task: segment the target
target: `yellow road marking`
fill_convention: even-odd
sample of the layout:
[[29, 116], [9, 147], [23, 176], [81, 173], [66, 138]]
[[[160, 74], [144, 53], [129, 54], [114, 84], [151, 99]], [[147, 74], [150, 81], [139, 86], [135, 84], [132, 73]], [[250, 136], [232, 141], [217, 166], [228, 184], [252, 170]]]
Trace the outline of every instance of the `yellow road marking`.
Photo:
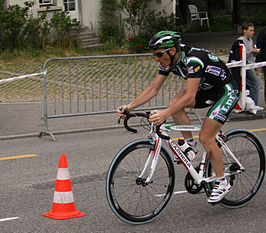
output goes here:
[[16, 156], [4, 157], [0, 157], [0, 160], [6, 160], [15, 159], [22, 158], [35, 157], [39, 155], [33, 154], [29, 154], [27, 155], [20, 155]]
[[252, 132], [265, 131], [266, 129], [266, 128], [263, 128], [259, 129], [253, 129], [249, 131], [253, 131]]
[[[262, 128], [258, 129], [250, 129], [249, 131], [253, 132], [266, 131], [266, 128]], [[176, 140], [185, 139], [182, 137], [178, 138], [174, 138], [171, 140]], [[193, 138], [197, 138], [200, 136], [193, 136]]]

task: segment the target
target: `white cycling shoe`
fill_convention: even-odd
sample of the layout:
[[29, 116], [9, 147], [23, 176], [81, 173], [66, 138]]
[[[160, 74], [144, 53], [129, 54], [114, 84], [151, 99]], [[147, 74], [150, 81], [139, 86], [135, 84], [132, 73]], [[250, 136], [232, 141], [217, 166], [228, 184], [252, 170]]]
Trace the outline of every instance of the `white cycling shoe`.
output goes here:
[[231, 189], [231, 185], [229, 183], [226, 185], [223, 184], [218, 182], [215, 182], [215, 186], [213, 187], [212, 192], [208, 200], [208, 203], [217, 203], [221, 201], [224, 197]]

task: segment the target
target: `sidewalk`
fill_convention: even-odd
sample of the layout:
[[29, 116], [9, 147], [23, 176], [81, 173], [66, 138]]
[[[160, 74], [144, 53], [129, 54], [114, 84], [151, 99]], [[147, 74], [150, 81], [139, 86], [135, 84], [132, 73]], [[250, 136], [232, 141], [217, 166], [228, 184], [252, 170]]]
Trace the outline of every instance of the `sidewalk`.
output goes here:
[[[37, 137], [40, 132], [44, 130], [44, 123], [41, 119], [43, 116], [43, 103], [15, 103], [11, 104], [7, 103], [0, 103], [0, 110], [1, 114], [0, 129], [1, 134], [0, 139], [1, 140], [17, 138], [33, 137]], [[75, 132], [103, 130], [112, 129], [116, 128], [117, 119], [118, 119], [117, 115], [115, 113], [111, 114], [105, 114], [76, 117], [68, 117], [56, 119], [51, 119], [48, 121], [49, 131], [55, 135]], [[247, 112], [237, 113], [232, 112], [229, 117], [228, 121], [241, 121], [261, 119], [266, 118], [266, 104], [264, 104], [263, 95], [263, 90], [261, 89], [259, 105], [265, 108], [264, 110], [258, 111], [256, 115]], [[208, 108], [197, 110], [197, 112], [201, 118], [204, 118]], [[50, 137], [49, 135], [44, 137]]]

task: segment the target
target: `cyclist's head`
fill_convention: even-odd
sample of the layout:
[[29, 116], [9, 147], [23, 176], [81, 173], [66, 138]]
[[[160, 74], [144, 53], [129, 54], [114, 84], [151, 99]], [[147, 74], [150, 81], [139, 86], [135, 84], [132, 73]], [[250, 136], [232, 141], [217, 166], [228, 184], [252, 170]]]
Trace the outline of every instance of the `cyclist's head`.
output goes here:
[[166, 49], [174, 47], [179, 51], [180, 49], [181, 38], [179, 34], [177, 32], [171, 31], [160, 31], [153, 36], [149, 43], [149, 46], [151, 50], [164, 49], [162, 48]]
[[[171, 68], [176, 60], [179, 62], [181, 57], [181, 39], [180, 35], [176, 32], [172, 31], [160, 31], [153, 36], [149, 43], [149, 47], [153, 50], [164, 49], [164, 51], [162, 51], [154, 52], [154, 54], [157, 58], [161, 58], [162, 57], [164, 52], [166, 52], [168, 55], [170, 59], [170, 66]], [[171, 55], [170, 51], [173, 47], [177, 49], [176, 50], [174, 54], [172, 53]], [[178, 55], [177, 59], [176, 56], [176, 55]]]

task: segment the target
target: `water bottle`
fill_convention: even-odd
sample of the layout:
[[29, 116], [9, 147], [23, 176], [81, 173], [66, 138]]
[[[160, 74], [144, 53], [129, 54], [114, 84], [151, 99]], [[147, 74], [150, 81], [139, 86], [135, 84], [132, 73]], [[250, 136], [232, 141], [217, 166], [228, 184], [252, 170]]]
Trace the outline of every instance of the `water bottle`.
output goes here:
[[178, 141], [178, 144], [180, 148], [184, 153], [191, 162], [196, 156], [195, 152], [194, 151], [191, 147], [185, 140], [182, 139]]

